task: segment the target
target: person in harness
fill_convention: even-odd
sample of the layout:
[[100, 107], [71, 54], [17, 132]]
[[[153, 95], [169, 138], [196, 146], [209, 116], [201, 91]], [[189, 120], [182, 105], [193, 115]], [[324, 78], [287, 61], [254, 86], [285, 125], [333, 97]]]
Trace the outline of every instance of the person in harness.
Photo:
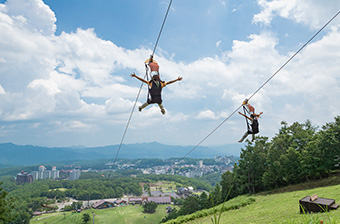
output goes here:
[[[253, 107], [249, 104], [247, 98], [243, 103], [244, 114], [243, 114], [240, 112], [238, 113], [246, 118], [247, 128], [248, 129], [247, 131], [239, 141], [240, 143], [250, 134], [252, 134], [252, 142], [253, 142], [255, 138], [255, 134], [259, 133], [259, 127], [258, 118], [264, 113], [262, 112], [258, 114], [255, 113], [255, 108]], [[246, 114], [246, 111], [249, 115], [250, 113], [250, 117], [249, 118]], [[248, 121], [248, 119], [251, 123], [249, 125]]]
[[161, 80], [159, 74], [159, 67], [157, 63], [153, 61], [151, 56], [148, 66], [150, 67], [152, 79], [149, 81], [147, 81], [142, 78], [138, 77], [135, 73], [131, 74], [131, 77], [134, 77], [143, 82], [147, 84], [148, 86], [150, 98], [148, 97], [147, 101], [143, 105], [138, 107], [139, 111], [141, 111], [150, 104], [152, 104], [157, 103], [161, 110], [161, 114], [165, 114], [165, 110], [163, 105], [162, 104], [162, 98], [161, 94], [162, 90], [165, 86], [173, 83], [177, 81], [181, 81], [183, 79], [182, 77], [178, 77], [177, 79], [167, 82]]

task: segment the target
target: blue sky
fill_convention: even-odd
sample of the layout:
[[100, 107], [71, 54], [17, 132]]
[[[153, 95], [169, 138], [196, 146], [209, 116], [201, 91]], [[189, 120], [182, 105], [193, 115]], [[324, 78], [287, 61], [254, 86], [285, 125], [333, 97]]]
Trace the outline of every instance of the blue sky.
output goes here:
[[[133, 72], [141, 76], [145, 73], [143, 61], [151, 54], [170, 1], [140, 0], [57, 0], [1, 0], [0, 6], [0, 142], [46, 146], [68, 146], [75, 145], [94, 146], [119, 144], [141, 83], [128, 75]], [[150, 106], [140, 113], [135, 109], [124, 143], [157, 142], [174, 145], [196, 145], [237, 108], [240, 104], [263, 84], [272, 74], [334, 15], [340, 10], [340, 2], [336, 0], [322, 2], [315, 0], [290, 1], [284, 0], [233, 1], [229, 0], [174, 0], [155, 54], [155, 59], [159, 62], [161, 77], [165, 82], [182, 76], [183, 80], [163, 88], [163, 99], [167, 114], [162, 115], [157, 106]], [[340, 88], [340, 15], [260, 91], [250, 100], [257, 112], [264, 111], [260, 121], [260, 134], [272, 138], [279, 130], [281, 121], [286, 121], [290, 124], [296, 121], [303, 122], [309, 118], [316, 127], [333, 121], [340, 111], [337, 105]], [[236, 114], [205, 141], [202, 145], [220, 145], [236, 143], [246, 130], [244, 118]], [[147, 90], [145, 85], [137, 104], [145, 103]]]

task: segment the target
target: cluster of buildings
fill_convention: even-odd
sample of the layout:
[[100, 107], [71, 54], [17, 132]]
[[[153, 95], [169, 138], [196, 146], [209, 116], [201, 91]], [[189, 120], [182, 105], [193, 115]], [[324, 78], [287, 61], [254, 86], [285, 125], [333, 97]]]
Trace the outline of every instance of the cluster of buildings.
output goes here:
[[140, 205], [144, 204], [148, 202], [153, 202], [159, 205], [160, 204], [174, 204], [171, 200], [172, 197], [177, 198], [185, 198], [191, 195], [194, 191], [193, 187], [188, 186], [190, 187], [181, 187], [177, 189], [177, 193], [164, 193], [161, 191], [151, 191], [152, 196], [130, 197], [123, 199], [112, 200], [110, 199], [104, 200], [100, 200], [96, 202], [91, 205], [88, 204], [84, 206], [87, 207], [91, 207], [97, 209], [102, 209], [109, 208], [131, 204], [132, 205]]
[[[80, 175], [81, 175], [81, 171], [78, 169], [66, 170], [68, 171], [63, 170], [61, 171], [57, 170], [55, 166], [53, 166], [51, 170], [46, 169], [46, 167], [42, 165], [38, 167], [38, 171], [32, 171], [29, 173], [27, 173], [23, 171], [22, 172], [17, 174], [16, 181], [16, 182], [20, 184], [25, 183], [31, 183], [35, 180], [44, 179], [62, 179], [75, 180], [79, 179]], [[64, 174], [61, 178], [60, 174]]]
[[41, 165], [38, 169], [38, 171], [31, 171], [30, 174], [31, 175], [33, 176], [33, 180], [44, 179], [55, 179], [59, 178], [59, 175], [60, 171], [56, 169], [55, 165], [54, 167], [53, 165], [52, 170], [47, 170], [45, 166]]
[[171, 197], [169, 196], [160, 196], [158, 197], [152, 196], [148, 197], [130, 197], [126, 200], [122, 199], [114, 200], [116, 201], [105, 200], [101, 200], [92, 205], [91, 207], [97, 209], [102, 209], [109, 208], [131, 204], [133, 205], [138, 204], [140, 205], [149, 202], [154, 202], [157, 204], [171, 204]]
[[[205, 165], [202, 160], [197, 161], [196, 165], [182, 164], [184, 163], [176, 162], [172, 165], [157, 166], [146, 168], [136, 168], [142, 171], [143, 174], [163, 174], [178, 175], [185, 176], [190, 178], [195, 177], [201, 177], [207, 173], [218, 172], [223, 173], [227, 171], [233, 171], [233, 164], [238, 160], [232, 156], [221, 157], [221, 156], [214, 157], [217, 164], [213, 165]], [[128, 165], [132, 166], [131, 164]]]
[[177, 189], [179, 190], [177, 190], [179, 195], [189, 195], [194, 191], [193, 187], [189, 186], [190, 187], [181, 187]]
[[208, 167], [203, 166], [203, 160], [199, 160], [201, 161], [198, 161], [195, 169], [189, 171], [184, 173], [184, 176], [191, 178], [194, 177], [202, 177], [203, 175], [203, 173], [206, 173], [212, 170], [205, 169], [208, 168]]
[[[172, 159], [171, 163], [167, 163], [166, 165], [159, 165], [142, 168], [138, 167], [141, 160], [134, 160], [123, 163], [119, 162], [114, 163], [110, 162], [104, 164], [111, 168], [114, 165], [116, 165], [118, 170], [130, 169], [134, 169], [139, 170], [144, 174], [155, 174], [160, 175], [158, 174], [179, 175], [189, 177], [200, 177], [208, 173], [224, 173], [227, 171], [233, 171], [233, 165], [238, 162], [238, 158], [231, 156], [215, 156], [214, 158], [215, 164], [211, 165], [205, 165], [203, 160], [197, 161], [195, 165], [187, 164], [179, 159], [177, 160]], [[102, 170], [103, 171], [107, 171], [110, 169]]]
[[234, 161], [234, 157], [232, 156], [224, 156], [224, 157], [219, 155], [214, 157], [215, 162], [220, 163], [229, 164], [233, 162]]
[[[218, 172], [222, 173], [233, 170], [233, 164], [238, 160], [232, 156], [215, 156], [214, 159], [217, 164], [213, 165], [205, 165], [202, 160], [197, 161], [196, 165], [192, 165], [183, 163], [181, 161], [177, 161], [170, 165], [166, 165], [156, 166], [145, 168], [135, 168], [140, 171], [144, 174], [163, 174], [178, 175], [185, 176], [190, 178], [195, 177], [201, 177], [207, 173]], [[80, 178], [81, 172], [80, 167], [76, 167], [73, 165], [69, 165], [70, 170], [57, 170], [54, 165], [51, 170], [47, 170], [45, 166], [41, 165], [38, 169], [38, 171], [33, 171], [28, 174], [24, 172], [18, 173], [17, 178], [17, 183], [30, 183], [35, 180], [44, 179], [61, 179], [76, 180]], [[121, 164], [118, 164], [118, 169], [122, 170], [134, 168], [140, 161], [136, 160]], [[104, 165], [112, 166], [112, 163], [108, 163]], [[101, 170], [104, 171], [109, 171], [107, 170]]]
[[171, 202], [171, 197], [169, 196], [151, 196], [149, 197], [129, 197], [128, 199], [128, 203], [131, 204], [143, 204], [147, 202], [155, 202], [157, 204], [170, 204]]

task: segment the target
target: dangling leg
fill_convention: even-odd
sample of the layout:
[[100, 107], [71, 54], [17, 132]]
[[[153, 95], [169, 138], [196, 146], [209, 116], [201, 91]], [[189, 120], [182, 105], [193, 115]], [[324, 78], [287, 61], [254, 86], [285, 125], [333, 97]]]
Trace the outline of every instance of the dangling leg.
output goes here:
[[148, 101], [147, 103], [146, 101], [143, 105], [138, 107], [138, 108], [141, 113], [142, 109], [143, 109], [149, 105]]
[[159, 108], [160, 107], [162, 115], [163, 113], [163, 116], [166, 112], [163, 105], [162, 104], [158, 104]]
[[241, 139], [242, 140], [239, 140], [240, 143], [244, 141], [243, 140], [248, 136], [248, 133], [249, 135], [248, 130], [243, 136]]
[[255, 134], [252, 134], [252, 143], [255, 139]]

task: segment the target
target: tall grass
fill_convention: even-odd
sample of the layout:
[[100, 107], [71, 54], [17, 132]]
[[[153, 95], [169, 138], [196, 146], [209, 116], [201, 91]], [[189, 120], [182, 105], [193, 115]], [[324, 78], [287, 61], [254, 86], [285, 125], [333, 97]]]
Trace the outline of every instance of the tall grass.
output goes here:
[[219, 224], [220, 222], [221, 215], [224, 207], [225, 203], [226, 202], [231, 190], [234, 187], [232, 186], [231, 186], [224, 200], [221, 208], [219, 212], [218, 217], [217, 216], [217, 210], [215, 208], [214, 203], [212, 197], [210, 198], [212, 199], [213, 211], [214, 216], [212, 217], [211, 218], [212, 223], [215, 224]]

